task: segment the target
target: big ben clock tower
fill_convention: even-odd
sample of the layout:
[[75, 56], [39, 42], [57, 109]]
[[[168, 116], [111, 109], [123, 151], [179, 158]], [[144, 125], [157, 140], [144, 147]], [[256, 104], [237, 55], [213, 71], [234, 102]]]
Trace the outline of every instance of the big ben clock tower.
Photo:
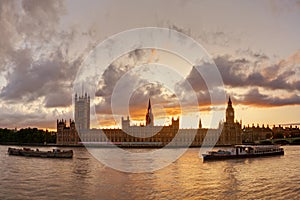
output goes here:
[[234, 121], [235, 117], [234, 114], [234, 110], [232, 106], [232, 102], [230, 97], [229, 96], [228, 104], [226, 110], [226, 121], [224, 124], [221, 135], [219, 139], [219, 144], [226, 145], [231, 145], [242, 144], [242, 136], [241, 123], [235, 122]]
[[232, 123], [233, 125], [234, 121], [234, 110], [232, 106], [232, 103], [230, 97], [229, 98], [228, 105], [226, 111], [226, 122], [228, 123]]

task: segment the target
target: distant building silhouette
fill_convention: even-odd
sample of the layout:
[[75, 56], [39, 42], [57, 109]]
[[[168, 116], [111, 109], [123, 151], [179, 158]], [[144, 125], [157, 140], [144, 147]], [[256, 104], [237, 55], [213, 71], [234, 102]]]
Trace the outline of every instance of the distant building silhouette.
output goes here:
[[282, 125], [277, 126], [279, 127], [273, 126], [272, 130], [273, 132], [273, 138], [277, 138], [282, 137], [286, 138], [295, 137], [300, 137], [300, 131], [298, 126], [294, 126], [294, 128], [292, 125], [283, 127]]
[[252, 126], [247, 125], [249, 126], [243, 128], [242, 139], [243, 143], [254, 143], [262, 140], [271, 139], [289, 138], [300, 137], [300, 131], [297, 125], [293, 127], [292, 125], [284, 127], [280, 125], [278, 126], [273, 125], [272, 129], [268, 126], [270, 125], [264, 126], [264, 123], [261, 127], [258, 123], [256, 126], [253, 123]]
[[246, 127], [243, 128], [242, 139], [243, 143], [253, 143], [256, 141], [268, 139], [272, 138], [273, 134], [272, 128], [271, 130], [267, 124], [266, 128], [263, 124], [261, 128], [259, 125], [255, 126], [254, 127], [254, 123], [250, 128], [250, 126]]
[[198, 128], [201, 129], [202, 129], [202, 125], [201, 118], [199, 120]]
[[229, 98], [226, 110], [226, 120], [223, 125], [222, 134], [221, 134], [219, 143], [222, 144], [241, 144], [242, 142], [242, 127], [241, 122], [234, 122], [234, 117], [235, 115], [234, 110], [232, 106], [232, 102], [230, 96]]
[[230, 97], [229, 96], [228, 104], [226, 110], [226, 122], [229, 123], [233, 124], [234, 122], [234, 110], [232, 106], [232, 102]]
[[[234, 110], [232, 106], [232, 102], [230, 98], [229, 99], [226, 111], [226, 121], [220, 124], [217, 129], [210, 129], [202, 128], [201, 118], [197, 129], [180, 129], [180, 122], [179, 118], [176, 119], [172, 117], [171, 124], [167, 126], [156, 126], [155, 127], [150, 98], [148, 104], [147, 112], [145, 117], [146, 121], [146, 125], [131, 125], [129, 117], [121, 119], [122, 128], [106, 129], [89, 129], [89, 117], [87, 117], [89, 102], [89, 97], [86, 95], [79, 98], [75, 101], [75, 122], [81, 124], [76, 126], [76, 128], [83, 128], [78, 131], [82, 142], [91, 143], [114, 143], [123, 146], [139, 145], [140, 146], [164, 146], [168, 144], [172, 141], [173, 145], [180, 146], [190, 144], [193, 146], [201, 146], [207, 134], [210, 133], [208, 141], [216, 141], [218, 145], [227, 145], [242, 144], [242, 136], [241, 123], [237, 122], [234, 122]], [[67, 144], [67, 142], [74, 144], [75, 139], [73, 134], [76, 130], [72, 129], [75, 127], [75, 123], [70, 121], [70, 128], [66, 127], [66, 122], [58, 121], [57, 129], [58, 135], [58, 144]], [[73, 137], [68, 139], [65, 137]]]
[[77, 131], [75, 126], [75, 122], [70, 119], [69, 124], [69, 126], [67, 126], [66, 120], [62, 120], [64, 119], [60, 120], [57, 120], [57, 131], [56, 144], [63, 145], [78, 145], [80, 141], [80, 138]]
[[154, 121], [151, 105], [150, 99], [149, 97], [148, 107], [146, 117], [146, 126], [152, 126], [154, 125]]

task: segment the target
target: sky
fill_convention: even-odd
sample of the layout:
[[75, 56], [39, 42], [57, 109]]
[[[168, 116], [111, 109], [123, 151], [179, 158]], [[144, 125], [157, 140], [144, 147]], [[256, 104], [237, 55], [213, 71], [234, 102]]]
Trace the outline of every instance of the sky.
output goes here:
[[[175, 0], [157, 1], [142, 1], [138, 0], [124, 1], [106, 0], [90, 1], [71, 0], [67, 1], [11, 0], [0, 0], [0, 127], [14, 128], [31, 127], [56, 129], [56, 120], [73, 118], [73, 107], [72, 100], [74, 81], [85, 60], [98, 44], [115, 34], [136, 28], [151, 27], [167, 28], [184, 34], [201, 44], [214, 62], [222, 77], [226, 98], [231, 97], [235, 111], [236, 120], [242, 120], [243, 125], [262, 124], [276, 125], [281, 124], [300, 123], [300, 78], [300, 54], [299, 37], [300, 1], [260, 1], [236, 1], [232, 0], [220, 1], [183, 1]], [[149, 65], [153, 63], [175, 69], [185, 75], [185, 80], [189, 82], [197, 96], [199, 105], [199, 116], [204, 127], [215, 126], [219, 121], [211, 122], [210, 116], [212, 112], [224, 112], [226, 102], [220, 102], [216, 105], [211, 105], [209, 92], [202, 78], [193, 69], [193, 65], [174, 53], [157, 49], [139, 49], [121, 56], [108, 65], [96, 84], [97, 90], [92, 96], [100, 125], [105, 126], [114, 125], [111, 110], [111, 95], [119, 79], [128, 72], [132, 81], [138, 80], [145, 84], [137, 89], [130, 98], [130, 116], [137, 123], [143, 123], [147, 109], [148, 98], [151, 97], [156, 123], [165, 123], [161, 119], [180, 116], [180, 102], [171, 90], [158, 83], [148, 83], [141, 73], [133, 73], [132, 69], [140, 65]], [[120, 117], [125, 113], [119, 112], [116, 116]], [[182, 92], [188, 93], [181, 87]]]

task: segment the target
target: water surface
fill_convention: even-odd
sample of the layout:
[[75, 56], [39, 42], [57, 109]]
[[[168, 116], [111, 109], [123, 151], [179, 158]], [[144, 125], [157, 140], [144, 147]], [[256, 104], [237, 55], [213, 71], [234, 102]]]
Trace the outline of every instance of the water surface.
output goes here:
[[[232, 160], [203, 163], [202, 159], [198, 157], [199, 148], [191, 148], [179, 159], [167, 167], [154, 172], [137, 174], [120, 172], [107, 167], [94, 158], [85, 148], [74, 148], [74, 159], [54, 159], [32, 158], [13, 156], [7, 156], [7, 146], [0, 146], [0, 199], [86, 199], [203, 199], [300, 199], [300, 163], [299, 158], [300, 146], [285, 146], [285, 156]], [[41, 150], [52, 149], [39, 147]], [[149, 148], [141, 151], [151, 151]]]

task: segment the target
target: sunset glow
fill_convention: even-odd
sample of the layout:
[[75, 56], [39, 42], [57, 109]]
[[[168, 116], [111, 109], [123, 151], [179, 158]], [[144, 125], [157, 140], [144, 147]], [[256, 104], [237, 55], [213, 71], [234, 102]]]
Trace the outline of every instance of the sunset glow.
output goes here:
[[[74, 119], [72, 102], [73, 82], [82, 63], [92, 49], [111, 35], [134, 28], [149, 27], [169, 28], [184, 34], [202, 45], [215, 63], [222, 77], [227, 98], [231, 96], [237, 120], [242, 120], [243, 125], [262, 124], [275, 125], [300, 123], [300, 95], [300, 51], [298, 42], [300, 33], [299, 18], [300, 18], [299, 5], [296, 1], [264, 1], [244, 2], [228, 1], [224, 2], [204, 1], [185, 3], [179, 1], [165, 2], [155, 1], [147, 2], [133, 1], [131, 7], [127, 2], [103, 1], [93, 1], [83, 6], [81, 1], [44, 1], [37, 4], [30, 1], [4, 1], [0, 5], [0, 39], [0, 71], [0, 127], [14, 128], [33, 127], [54, 130], [56, 126], [56, 119]], [[180, 56], [162, 49], [149, 48], [151, 49], [138, 49], [121, 56], [107, 67], [99, 83], [95, 83], [97, 90], [93, 100], [99, 123], [91, 126], [96, 127], [119, 127], [117, 123], [125, 113], [117, 113], [118, 119], [112, 119], [110, 98], [116, 82], [129, 70], [141, 65], [155, 65], [168, 67], [178, 73], [190, 83], [198, 97], [199, 113], [195, 113], [202, 121], [204, 127], [216, 127], [219, 122], [210, 120], [212, 111], [223, 114], [227, 102], [220, 102], [216, 105], [210, 105], [210, 94], [201, 76], [194, 73], [192, 64]], [[182, 117], [179, 101], [173, 92], [159, 84], [148, 84], [136, 90], [130, 101], [130, 118], [137, 124], [144, 124], [148, 98], [153, 102], [154, 117], [157, 124], [168, 124], [172, 117]], [[162, 72], [156, 78], [172, 81], [174, 77]], [[145, 78], [141, 72], [130, 74], [131, 80]], [[190, 124], [182, 124], [183, 127], [190, 127]], [[182, 13], [177, 16], [171, 13]], [[144, 16], [141, 21], [138, 16]], [[126, 17], [126, 23], [122, 22]], [[171, 45], [166, 43], [166, 47]]]

